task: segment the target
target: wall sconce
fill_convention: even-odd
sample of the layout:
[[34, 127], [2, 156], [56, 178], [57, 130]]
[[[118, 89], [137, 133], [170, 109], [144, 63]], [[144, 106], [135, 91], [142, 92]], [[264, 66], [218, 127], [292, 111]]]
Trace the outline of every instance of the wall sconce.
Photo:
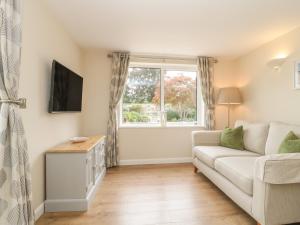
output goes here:
[[275, 58], [271, 60], [267, 63], [267, 65], [275, 70], [279, 70], [281, 68], [282, 64], [286, 62], [287, 58], [288, 57], [283, 57], [285, 58]]

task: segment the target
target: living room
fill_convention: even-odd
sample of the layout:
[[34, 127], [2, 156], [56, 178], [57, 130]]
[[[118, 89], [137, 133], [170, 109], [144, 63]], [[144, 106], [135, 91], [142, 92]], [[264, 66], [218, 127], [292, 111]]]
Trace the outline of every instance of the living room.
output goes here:
[[[143, 225], [254, 224], [270, 225], [300, 223], [300, 156], [299, 152], [300, 122], [300, 41], [300, 2], [293, 0], [238, 1], [228, 0], [220, 2], [204, 0], [128, 1], [103, 1], [15, 0], [1, 1], [2, 24], [1, 47], [1, 131], [0, 182], [0, 224], [42, 225], [109, 224]], [[72, 92], [72, 98], [78, 96], [80, 105], [75, 109], [55, 108], [67, 93], [62, 94], [56, 78], [65, 72], [80, 79], [80, 91]], [[86, 174], [81, 171], [79, 155], [95, 161], [99, 160], [99, 165], [88, 164], [93, 172], [98, 171], [96, 178], [91, 174], [91, 187], [86, 187]], [[239, 147], [235, 141], [224, 138], [224, 134], [242, 139]], [[84, 196], [78, 194], [82, 184], [86, 189]], [[226, 154], [218, 148], [230, 148]], [[69, 141], [84, 141], [78, 144]], [[230, 167], [240, 162], [239, 167]], [[231, 169], [237, 169], [233, 175]], [[57, 72], [60, 67], [64, 72]]]

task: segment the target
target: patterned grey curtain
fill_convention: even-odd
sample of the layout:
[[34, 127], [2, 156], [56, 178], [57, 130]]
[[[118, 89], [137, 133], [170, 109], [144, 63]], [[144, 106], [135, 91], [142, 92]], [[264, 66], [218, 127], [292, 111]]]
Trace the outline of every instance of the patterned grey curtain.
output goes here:
[[[22, 122], [18, 106], [10, 103], [2, 103], [0, 106], [0, 225], [30, 225], [34, 224], [31, 200], [32, 198], [31, 183], [30, 168], [26, 141]], [[1, 0], [0, 3], [0, 58], [0, 98], [14, 100], [18, 99], [18, 94], [20, 71], [21, 35], [21, 13], [20, 0]]]
[[129, 63], [130, 57], [129, 53], [118, 52], [112, 54], [112, 76], [110, 86], [109, 114], [108, 127], [107, 133], [106, 154], [106, 165], [109, 169], [109, 167], [117, 166], [119, 160], [118, 153], [119, 155], [118, 136], [118, 130], [117, 111], [117, 107], [119, 103], [122, 96], [124, 90], [127, 77]]
[[200, 78], [202, 94], [203, 99], [205, 106], [205, 128], [209, 130], [211, 130], [215, 129], [215, 104], [214, 97], [213, 76], [213, 63], [210, 57], [198, 57], [198, 69]]

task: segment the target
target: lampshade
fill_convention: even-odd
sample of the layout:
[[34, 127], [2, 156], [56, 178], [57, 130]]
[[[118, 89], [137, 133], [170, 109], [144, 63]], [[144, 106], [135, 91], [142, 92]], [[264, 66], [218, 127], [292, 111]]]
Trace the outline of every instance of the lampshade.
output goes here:
[[221, 88], [219, 91], [218, 97], [217, 100], [217, 104], [241, 104], [242, 102], [241, 94], [240, 93], [239, 89], [235, 87], [229, 87], [225, 88]]

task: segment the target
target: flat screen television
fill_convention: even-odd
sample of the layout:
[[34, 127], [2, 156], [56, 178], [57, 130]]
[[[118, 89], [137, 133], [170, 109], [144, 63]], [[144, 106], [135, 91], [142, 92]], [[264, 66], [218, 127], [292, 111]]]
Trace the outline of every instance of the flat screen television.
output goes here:
[[49, 109], [49, 113], [68, 112], [80, 112], [82, 107], [82, 96], [83, 78], [74, 72], [64, 66], [57, 61], [53, 60], [52, 66], [51, 89], [50, 94]]

